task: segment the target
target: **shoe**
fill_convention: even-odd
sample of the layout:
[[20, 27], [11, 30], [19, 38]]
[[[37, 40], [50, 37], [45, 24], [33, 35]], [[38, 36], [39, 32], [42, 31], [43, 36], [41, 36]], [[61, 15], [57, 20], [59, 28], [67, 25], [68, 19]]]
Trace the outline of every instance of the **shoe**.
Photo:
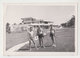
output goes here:
[[38, 48], [43, 48], [41, 46]]
[[40, 48], [35, 47], [35, 49], [39, 50], [38, 49]]
[[28, 50], [31, 52], [32, 49]]
[[38, 50], [39, 50], [39, 48], [35, 48]]
[[56, 47], [56, 45], [54, 44], [51, 46]]
[[45, 48], [45, 46], [42, 47]]

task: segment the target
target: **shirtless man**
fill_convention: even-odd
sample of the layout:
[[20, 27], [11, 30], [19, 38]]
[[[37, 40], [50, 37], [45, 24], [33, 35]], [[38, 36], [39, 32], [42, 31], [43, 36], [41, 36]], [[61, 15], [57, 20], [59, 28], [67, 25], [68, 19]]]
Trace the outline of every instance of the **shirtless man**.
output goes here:
[[34, 32], [32, 27], [30, 27], [29, 31], [28, 29], [29, 39], [29, 48], [31, 52], [31, 41], [32, 41], [35, 47], [36, 48], [37, 48], [33, 39], [34, 37]]
[[55, 30], [53, 29], [53, 25], [50, 25], [50, 35], [52, 42], [52, 46], [56, 47], [55, 40]]
[[39, 26], [38, 25], [37, 34], [37, 35], [39, 39], [39, 43], [40, 47], [41, 47], [45, 48], [43, 44], [43, 37], [44, 37], [43, 33], [43, 29]]

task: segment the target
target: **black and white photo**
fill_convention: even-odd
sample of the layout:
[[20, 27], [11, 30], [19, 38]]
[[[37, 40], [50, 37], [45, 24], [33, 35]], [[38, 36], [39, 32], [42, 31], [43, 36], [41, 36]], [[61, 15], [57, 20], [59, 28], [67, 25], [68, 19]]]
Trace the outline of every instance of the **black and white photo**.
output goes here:
[[[26, 4], [21, 3], [17, 4], [19, 3], [10, 3], [5, 5], [4, 6], [4, 20], [3, 18], [4, 22], [4, 55], [26, 55], [30, 54], [30, 52], [34, 55], [39, 55], [40, 52], [41, 56], [43, 54], [47, 55], [50, 54], [48, 55], [58, 54], [56, 53], [60, 54], [69, 53], [69, 54], [71, 53], [72, 54], [77, 53], [77, 4], [67, 4], [69, 3], [65, 4], [59, 4], [55, 3], [57, 4], [52, 3], [52, 4], [49, 3], [45, 4], [45, 3], [30, 4], [24, 3]], [[26, 54], [27, 53], [29, 54]]]

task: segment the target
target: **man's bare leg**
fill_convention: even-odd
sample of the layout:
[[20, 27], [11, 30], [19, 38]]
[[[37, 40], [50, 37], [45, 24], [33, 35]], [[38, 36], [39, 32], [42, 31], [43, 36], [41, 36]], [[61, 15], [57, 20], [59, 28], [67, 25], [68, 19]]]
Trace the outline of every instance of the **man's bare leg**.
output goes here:
[[31, 52], [31, 41], [29, 41], [29, 49]]

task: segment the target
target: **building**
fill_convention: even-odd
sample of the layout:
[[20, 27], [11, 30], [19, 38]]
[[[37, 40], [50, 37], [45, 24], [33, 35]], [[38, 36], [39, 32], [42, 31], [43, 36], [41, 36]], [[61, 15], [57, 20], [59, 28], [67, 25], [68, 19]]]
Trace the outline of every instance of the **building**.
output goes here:
[[22, 24], [41, 24], [45, 23], [44, 24], [52, 23], [54, 22], [46, 21], [39, 19], [38, 20], [34, 18], [30, 17], [28, 18], [21, 18], [22, 20]]
[[40, 20], [42, 19], [37, 19], [30, 17], [26, 18], [21, 18], [22, 22], [20, 24], [14, 25], [13, 23], [12, 28], [13, 33], [14, 32], [18, 32], [25, 31], [28, 27], [32, 26], [35, 27], [40, 26], [46, 28], [47, 28], [51, 25], [49, 24], [53, 24], [54, 23], [50, 21]]
[[21, 18], [22, 20], [22, 24], [23, 24], [27, 26], [28, 24], [28, 26], [32, 26], [36, 27], [40, 25], [40, 26], [48, 28], [49, 25], [54, 23], [50, 21], [46, 21], [41, 19], [37, 19], [30, 17], [26, 18]]

